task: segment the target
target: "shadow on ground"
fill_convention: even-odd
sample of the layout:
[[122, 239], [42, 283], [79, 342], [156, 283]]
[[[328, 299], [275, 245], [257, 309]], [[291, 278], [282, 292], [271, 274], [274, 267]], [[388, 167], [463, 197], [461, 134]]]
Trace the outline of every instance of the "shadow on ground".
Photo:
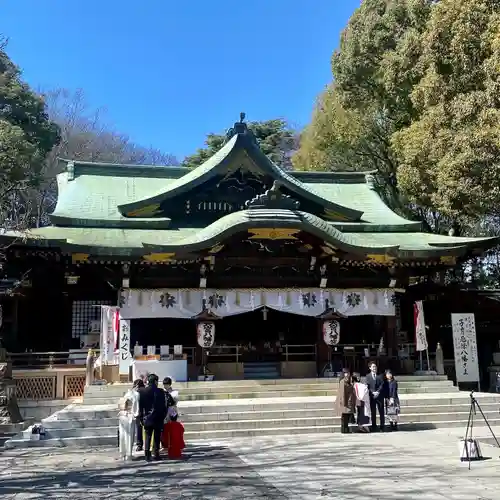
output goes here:
[[[102, 500], [135, 499], [250, 499], [296, 499], [309, 498], [347, 500], [373, 497], [375, 483], [378, 495], [386, 500], [477, 498], [477, 481], [491, 476], [491, 469], [475, 468], [473, 477], [461, 468], [456, 453], [456, 437], [445, 451], [446, 459], [440, 457], [441, 451], [437, 442], [420, 440], [420, 448], [404, 444], [410, 434], [403, 433], [399, 436], [376, 442], [365, 436], [351, 436], [347, 439], [333, 439], [330, 435], [305, 437], [294, 440], [286, 438], [240, 442], [236, 445], [200, 445], [187, 448], [184, 460], [147, 463], [140, 459], [126, 463], [119, 461], [117, 449], [67, 450], [33, 449], [6, 453], [0, 457], [0, 494], [2, 499], [9, 500], [17, 495], [31, 499], [98, 499]], [[463, 498], [455, 496], [457, 485]], [[497, 498], [485, 494], [482, 498]]]

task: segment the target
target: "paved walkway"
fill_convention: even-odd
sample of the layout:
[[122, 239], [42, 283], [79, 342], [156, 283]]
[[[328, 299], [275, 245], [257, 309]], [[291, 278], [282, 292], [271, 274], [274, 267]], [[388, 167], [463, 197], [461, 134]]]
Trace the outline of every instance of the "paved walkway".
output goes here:
[[[117, 449], [59, 450], [49, 448], [6, 451], [0, 454], [0, 496], [1, 500], [62, 499], [88, 500], [173, 499], [294, 499], [376, 500], [498, 500], [500, 488], [500, 450], [484, 445], [483, 453], [488, 460], [473, 463], [470, 471], [458, 461], [458, 439], [464, 430], [434, 430], [367, 435], [318, 435], [299, 437], [258, 438], [207, 443], [195, 443], [188, 448], [185, 460], [177, 462], [144, 463], [141, 459], [124, 465], [117, 457]], [[477, 429], [477, 436], [489, 437], [487, 428]]]

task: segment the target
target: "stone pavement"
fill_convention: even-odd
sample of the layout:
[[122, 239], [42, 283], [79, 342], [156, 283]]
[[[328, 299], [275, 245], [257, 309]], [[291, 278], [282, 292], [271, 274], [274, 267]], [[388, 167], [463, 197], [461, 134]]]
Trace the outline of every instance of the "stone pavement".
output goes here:
[[[458, 459], [458, 439], [464, 431], [455, 429], [364, 435], [315, 435], [299, 437], [250, 438], [214, 443], [193, 443], [186, 451], [186, 460], [174, 462], [165, 461], [147, 464], [140, 460], [125, 464], [118, 459], [116, 449], [97, 449], [79, 450], [47, 448], [5, 451], [0, 454], [0, 496], [1, 500], [62, 499], [86, 500], [97, 499], [212, 499], [295, 499], [299, 500], [320, 499], [352, 500], [356, 499], [411, 500], [498, 500], [500, 496], [500, 449], [485, 445], [482, 454], [490, 459], [473, 463], [470, 471]], [[491, 437], [486, 428], [477, 429], [477, 437]]]

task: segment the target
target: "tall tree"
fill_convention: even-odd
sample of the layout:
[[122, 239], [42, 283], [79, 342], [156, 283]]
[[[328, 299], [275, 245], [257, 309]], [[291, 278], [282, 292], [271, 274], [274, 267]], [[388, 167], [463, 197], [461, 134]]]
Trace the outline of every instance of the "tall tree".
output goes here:
[[[21, 79], [20, 71], [10, 59], [5, 50], [6, 44], [4, 39], [0, 44], [0, 227], [12, 227], [14, 222], [11, 216], [12, 203], [20, 193], [30, 188], [36, 187], [40, 182], [45, 161], [47, 155], [60, 139], [60, 129], [48, 116], [44, 99], [35, 92], [25, 83]], [[16, 221], [24, 225], [26, 217]]]
[[368, 170], [375, 169], [379, 172], [381, 193], [392, 207], [404, 212], [408, 209], [401, 199], [397, 183], [398, 162], [391, 142], [392, 134], [410, 123], [415, 113], [410, 95], [413, 84], [418, 78], [415, 65], [420, 53], [420, 38], [425, 29], [431, 8], [431, 0], [365, 0], [352, 16], [341, 37], [340, 47], [332, 56], [332, 73], [334, 81], [319, 98], [311, 123], [304, 131], [299, 152], [292, 158], [295, 168], [327, 170]]
[[427, 215], [459, 223], [483, 216], [497, 217], [500, 198], [500, 169], [498, 160], [500, 151], [500, 101], [498, 97], [500, 88], [500, 1], [494, 0], [365, 0], [352, 17], [342, 37], [339, 49], [331, 59], [334, 82], [321, 98], [311, 123], [304, 133], [301, 149], [294, 159], [296, 167], [328, 169], [376, 167], [395, 200], [402, 193], [405, 197], [405, 205], [421, 216]]
[[[289, 169], [292, 167], [291, 160], [291, 156], [298, 146], [298, 134], [284, 119], [274, 119], [273, 120], [250, 122], [248, 126], [254, 134], [263, 152], [275, 163], [285, 169]], [[181, 165], [192, 168], [200, 165], [216, 153], [223, 145], [226, 138], [225, 134], [219, 134], [209, 133], [205, 142], [206, 146], [197, 150], [197, 152], [185, 158]]]
[[425, 194], [425, 200], [442, 212], [458, 218], [497, 214], [500, 200], [500, 2], [496, 0], [442, 0], [433, 7], [427, 29], [421, 41], [421, 55], [416, 68], [421, 77], [412, 89], [411, 98], [418, 115], [409, 126], [394, 134], [393, 143], [400, 162], [398, 174], [402, 188], [415, 201]]

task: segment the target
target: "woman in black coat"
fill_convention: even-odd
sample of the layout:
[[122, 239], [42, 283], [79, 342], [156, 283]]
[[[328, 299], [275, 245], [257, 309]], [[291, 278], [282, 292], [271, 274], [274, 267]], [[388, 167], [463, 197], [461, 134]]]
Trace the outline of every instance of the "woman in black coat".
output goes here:
[[386, 416], [390, 424], [391, 430], [398, 430], [399, 417], [400, 413], [400, 404], [398, 392], [398, 384], [391, 371], [389, 370], [385, 370], [386, 389], [385, 410]]

